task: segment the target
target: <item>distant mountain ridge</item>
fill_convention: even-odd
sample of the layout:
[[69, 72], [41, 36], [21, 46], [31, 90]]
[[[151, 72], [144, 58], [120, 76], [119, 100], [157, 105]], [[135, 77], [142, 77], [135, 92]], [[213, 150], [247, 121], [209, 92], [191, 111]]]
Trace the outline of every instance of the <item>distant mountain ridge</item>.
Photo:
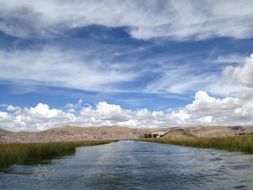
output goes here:
[[52, 128], [44, 131], [34, 132], [4, 132], [0, 137], [0, 143], [15, 143], [38, 142], [50, 142], [73, 141], [96, 140], [103, 139], [135, 139], [141, 136], [149, 130], [143, 129], [132, 128], [117, 126], [112, 126], [90, 127], [84, 127], [66, 126], [62, 127]]
[[95, 140], [104, 139], [136, 139], [140, 137], [144, 137], [144, 134], [161, 131], [163, 132], [167, 132], [166, 136], [174, 135], [187, 136], [213, 137], [222, 136], [248, 135], [253, 135], [253, 127], [239, 126], [206, 126], [188, 127], [154, 128], [133, 128], [118, 126], [111, 126], [89, 127], [64, 126], [62, 127], [52, 128], [44, 131], [34, 132], [11, 132], [6, 130], [0, 129], [0, 143], [24, 143], [47, 142], [75, 141]]

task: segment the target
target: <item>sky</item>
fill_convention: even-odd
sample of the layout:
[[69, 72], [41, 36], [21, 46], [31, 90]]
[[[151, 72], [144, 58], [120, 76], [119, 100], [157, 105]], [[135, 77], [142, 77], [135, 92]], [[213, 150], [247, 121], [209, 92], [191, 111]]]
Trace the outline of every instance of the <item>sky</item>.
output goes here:
[[115, 0], [45, 0], [41, 1], [23, 0], [0, 0], [0, 128], [15, 131], [36, 131], [64, 125], [87, 126], [95, 126], [116, 125], [134, 127], [165, 127], [203, 125], [253, 125], [253, 117], [253, 1], [249, 0], [234, 1], [230, 0], [206, 0], [202, 1], [186, 0], [127, 0], [123, 1]]

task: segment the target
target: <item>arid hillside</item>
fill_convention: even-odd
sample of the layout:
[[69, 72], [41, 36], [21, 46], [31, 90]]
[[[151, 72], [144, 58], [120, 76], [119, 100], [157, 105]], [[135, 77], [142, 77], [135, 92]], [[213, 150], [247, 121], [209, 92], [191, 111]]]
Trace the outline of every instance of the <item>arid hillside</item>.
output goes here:
[[132, 128], [117, 126], [86, 127], [63, 126], [65, 127], [54, 128], [43, 131], [37, 132], [12, 132], [4, 130], [0, 130], [0, 143], [17, 143], [40, 142], [50, 142], [73, 141], [95, 140], [104, 139], [136, 139], [140, 137], [144, 137], [144, 134], [150, 134], [154, 132], [165, 132], [167, 133], [164, 137], [172, 135], [187, 136], [211, 137], [222, 136], [253, 135], [253, 127], [229, 126], [231, 127], [217, 126], [213, 126], [205, 127], [201, 126], [195, 127], [183, 127], [161, 128]]
[[138, 129], [125, 127], [115, 126], [90, 127], [83, 127], [63, 126], [65, 127], [53, 128], [48, 130], [37, 132], [10, 132], [4, 130], [0, 131], [0, 143], [15, 143], [38, 142], [49, 142], [70, 141], [79, 141], [88, 140], [111, 139], [135, 139], [141, 136], [149, 130], [145, 129]]
[[169, 128], [167, 133], [166, 136], [177, 135], [187, 136], [200, 137], [215, 137], [228, 136], [247, 135], [252, 135], [253, 133], [253, 127], [239, 126], [198, 126], [196, 127], [179, 127]]

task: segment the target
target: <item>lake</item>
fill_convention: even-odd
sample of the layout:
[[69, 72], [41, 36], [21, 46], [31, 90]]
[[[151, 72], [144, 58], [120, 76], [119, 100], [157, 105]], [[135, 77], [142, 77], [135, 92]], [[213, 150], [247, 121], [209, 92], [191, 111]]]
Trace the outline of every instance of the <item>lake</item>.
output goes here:
[[0, 173], [0, 190], [63, 190], [61, 189], [76, 190], [80, 189], [87, 190], [99, 190], [138, 189], [143, 190], [156, 189], [160, 190], [167, 189], [211, 189], [253, 189], [253, 155], [248, 155], [209, 149], [201, 149], [170, 145], [133, 141], [120, 141], [114, 143], [96, 146], [78, 148], [75, 154], [58, 159], [53, 160], [49, 163], [36, 165], [13, 165], [6, 173]]

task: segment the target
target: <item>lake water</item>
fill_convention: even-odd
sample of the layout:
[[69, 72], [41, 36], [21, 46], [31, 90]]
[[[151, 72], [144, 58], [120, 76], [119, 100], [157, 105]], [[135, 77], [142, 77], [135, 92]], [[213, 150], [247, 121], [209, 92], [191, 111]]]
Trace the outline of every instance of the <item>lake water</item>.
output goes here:
[[245, 155], [238, 153], [233, 153], [208, 149], [199, 149], [170, 145], [132, 141], [120, 141], [114, 143], [90, 147], [86, 147], [78, 148], [75, 155], [63, 157], [62, 159], [56, 159], [48, 164], [32, 165], [21, 166], [19, 165], [12, 166], [8, 172], [4, 173], [0, 173], [0, 190], [62, 190], [64, 189], [73, 190], [83, 189], [84, 190], [99, 190], [138, 189], [142, 190], [165, 189], [195, 189], [212, 189], [253, 189], [253, 155]]

